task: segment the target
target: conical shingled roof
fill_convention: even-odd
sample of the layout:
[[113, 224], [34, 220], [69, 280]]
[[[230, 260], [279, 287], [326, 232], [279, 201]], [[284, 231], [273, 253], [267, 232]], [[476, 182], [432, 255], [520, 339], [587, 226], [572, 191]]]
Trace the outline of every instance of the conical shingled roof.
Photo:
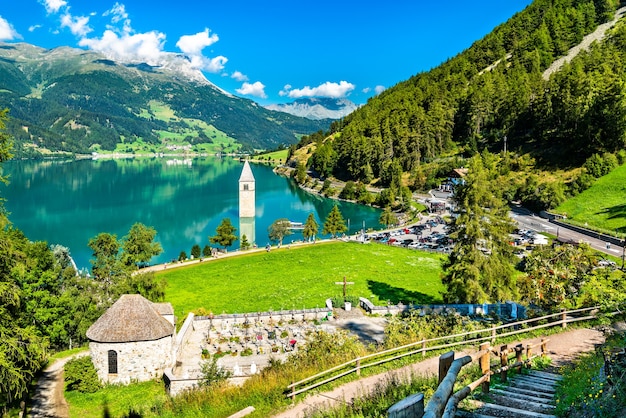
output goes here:
[[87, 330], [86, 336], [89, 340], [104, 343], [119, 343], [157, 340], [173, 334], [174, 330], [173, 325], [160, 315], [155, 308], [154, 304], [140, 295], [134, 295], [124, 294]]
[[248, 160], [246, 160], [239, 179], [239, 182], [254, 182], [255, 180], [250, 166]]

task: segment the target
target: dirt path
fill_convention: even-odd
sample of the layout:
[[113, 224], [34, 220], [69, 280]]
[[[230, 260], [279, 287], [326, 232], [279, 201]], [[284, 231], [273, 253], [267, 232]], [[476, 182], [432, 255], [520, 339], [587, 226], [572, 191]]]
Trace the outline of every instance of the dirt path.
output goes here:
[[35, 418], [69, 418], [69, 408], [64, 396], [63, 367], [70, 360], [77, 357], [88, 355], [90, 352], [82, 352], [70, 357], [58, 360], [48, 366], [44, 371], [38, 380], [36, 389], [31, 403], [31, 407], [27, 416]]
[[[438, 356], [396, 370], [383, 373], [348, 383], [330, 391], [317, 394], [308, 397], [279, 414], [275, 415], [274, 418], [298, 418], [307, 416], [307, 414], [316, 409], [335, 406], [350, 401], [355, 398], [371, 392], [379, 385], [383, 384], [395, 375], [406, 380], [413, 374], [428, 376], [438, 374]], [[591, 329], [577, 329], [550, 336], [547, 346], [553, 366], [558, 368], [573, 360], [579, 354], [593, 350], [596, 344], [604, 343], [604, 335], [599, 331]], [[533, 338], [509, 344], [509, 346], [521, 343], [525, 345], [539, 343], [541, 338]], [[470, 351], [457, 352], [457, 357], [472, 352]]]

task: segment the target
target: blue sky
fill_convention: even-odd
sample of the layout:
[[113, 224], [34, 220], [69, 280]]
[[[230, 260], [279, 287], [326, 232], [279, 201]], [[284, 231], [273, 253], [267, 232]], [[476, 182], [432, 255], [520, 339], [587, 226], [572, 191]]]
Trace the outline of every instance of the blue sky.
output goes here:
[[206, 78], [227, 92], [264, 104], [289, 102], [302, 97], [345, 97], [358, 104], [365, 103], [368, 98], [420, 72], [429, 70], [465, 49], [529, 4], [531, 0], [426, 1], [422, 0], [301, 1], [151, 0], [4, 0], [0, 6], [0, 41], [29, 43], [46, 48], [68, 46], [99, 51], [114, 59], [132, 62], [162, 63], [176, 54], [184, 53], [193, 67], [202, 71]]

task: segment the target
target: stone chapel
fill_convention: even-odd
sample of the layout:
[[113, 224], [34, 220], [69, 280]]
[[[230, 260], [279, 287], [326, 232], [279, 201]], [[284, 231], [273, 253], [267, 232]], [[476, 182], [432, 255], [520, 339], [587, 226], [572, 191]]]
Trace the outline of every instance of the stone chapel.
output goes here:
[[173, 309], [170, 303], [154, 303], [139, 295], [124, 294], [87, 330], [86, 336], [90, 340], [89, 347], [92, 361], [102, 382], [127, 384], [133, 381], [144, 381], [163, 376], [164, 369], [172, 367], [175, 360], [174, 350], [175, 342], [175, 322]]

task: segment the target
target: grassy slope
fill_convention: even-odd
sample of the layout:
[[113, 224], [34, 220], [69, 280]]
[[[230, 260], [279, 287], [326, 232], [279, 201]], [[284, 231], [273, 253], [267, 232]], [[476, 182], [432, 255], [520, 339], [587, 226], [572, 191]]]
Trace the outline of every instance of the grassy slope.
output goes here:
[[607, 231], [615, 231], [626, 234], [626, 165], [622, 165], [609, 174], [598, 179], [593, 186], [577, 196], [569, 200], [557, 208], [556, 212], [566, 214], [568, 218], [579, 224], [588, 224]]
[[174, 270], [159, 272], [158, 276], [166, 279], [168, 284], [165, 299], [173, 304], [176, 315], [180, 317], [195, 309], [204, 308], [218, 314], [252, 312], [273, 310], [323, 307], [327, 298], [342, 295], [342, 286], [334, 284], [345, 277], [356, 284], [348, 286], [348, 295], [368, 297], [375, 304], [406, 302], [426, 303], [441, 302], [441, 293], [445, 290], [440, 278], [442, 255], [427, 253], [377, 244], [364, 245], [356, 243], [333, 242], [275, 250], [208, 262]]

